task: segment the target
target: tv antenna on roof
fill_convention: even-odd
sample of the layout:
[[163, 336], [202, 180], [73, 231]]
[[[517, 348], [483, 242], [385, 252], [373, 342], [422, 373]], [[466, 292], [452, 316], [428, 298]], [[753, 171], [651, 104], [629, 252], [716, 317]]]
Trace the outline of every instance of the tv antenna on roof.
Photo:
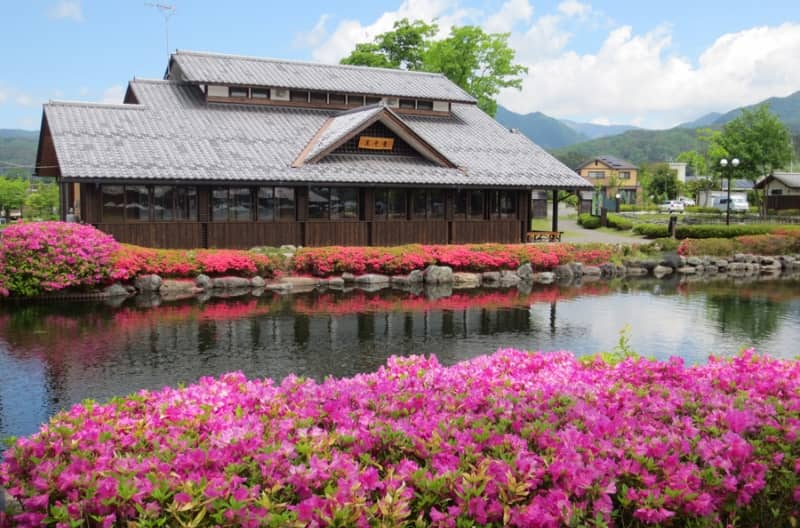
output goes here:
[[165, 30], [166, 50], [169, 61], [169, 20], [171, 16], [175, 14], [176, 10], [175, 6], [166, 4], [145, 2], [145, 5], [156, 8], [161, 12], [164, 17], [165, 23]]

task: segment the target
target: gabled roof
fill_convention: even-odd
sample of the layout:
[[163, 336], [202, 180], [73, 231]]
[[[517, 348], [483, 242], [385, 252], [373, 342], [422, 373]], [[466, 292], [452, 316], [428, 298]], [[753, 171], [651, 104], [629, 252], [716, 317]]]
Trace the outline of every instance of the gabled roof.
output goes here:
[[374, 123], [381, 122], [392, 132], [398, 136], [421, 156], [438, 165], [452, 168], [456, 166], [421, 138], [409, 127], [402, 120], [399, 116], [383, 105], [372, 105], [344, 112], [329, 118], [311, 140], [299, 157], [293, 164], [294, 167], [299, 167], [306, 163], [313, 163], [318, 162], [337, 148]]
[[164, 78], [195, 83], [259, 86], [318, 91], [327, 91], [368, 95], [431, 99], [455, 102], [476, 103], [476, 99], [441, 74], [356, 66], [327, 64], [179, 50], [172, 54], [169, 67]]
[[[212, 182], [227, 181], [288, 183], [480, 186], [550, 189], [557, 188], [591, 188], [587, 182], [523, 135], [509, 131], [473, 104], [452, 103], [450, 117], [394, 116], [418, 138], [452, 163], [455, 168], [439, 166], [425, 160], [374, 155], [331, 155], [299, 167], [292, 167], [294, 162], [328, 120], [337, 116], [339, 111], [263, 105], [206, 103], [200, 88], [193, 84], [169, 81], [134, 80], [129, 87], [139, 104], [114, 105], [52, 102], [44, 105], [44, 116], [58, 156], [62, 179], [69, 181], [179, 181]], [[341, 130], [352, 130], [352, 124], [341, 126]]]
[[[731, 190], [750, 190], [754, 188], [754, 183], [752, 180], [740, 178], [738, 179], [735, 178], [731, 180]], [[724, 177], [720, 182], [722, 190], [727, 190], [728, 186], [728, 180]]]
[[758, 181], [755, 186], [757, 188], [762, 188], [772, 181], [778, 181], [787, 187], [792, 188], [800, 188], [800, 173], [796, 172], [775, 172]]
[[598, 161], [606, 165], [615, 170], [637, 170], [637, 167], [629, 162], [609, 155], [603, 155], [592, 159], [577, 167], [576, 170], [580, 170], [597, 161]]

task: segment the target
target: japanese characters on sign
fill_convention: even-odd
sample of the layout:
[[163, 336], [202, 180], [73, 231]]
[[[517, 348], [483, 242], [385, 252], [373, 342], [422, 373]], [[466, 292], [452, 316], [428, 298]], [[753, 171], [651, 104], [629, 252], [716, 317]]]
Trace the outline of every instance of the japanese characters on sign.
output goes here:
[[365, 136], [359, 136], [358, 149], [381, 150], [393, 150], [394, 138]]

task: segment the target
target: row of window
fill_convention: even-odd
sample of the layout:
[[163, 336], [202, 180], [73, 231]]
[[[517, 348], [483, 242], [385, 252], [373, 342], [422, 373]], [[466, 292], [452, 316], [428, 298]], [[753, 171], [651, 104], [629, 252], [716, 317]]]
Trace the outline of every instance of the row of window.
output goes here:
[[[606, 172], [602, 171], [589, 171], [588, 174], [589, 178], [596, 179], [603, 179], [607, 176]], [[631, 171], [619, 171], [617, 174], [619, 179], [631, 179]]]
[[[198, 217], [198, 197], [196, 188], [183, 186], [102, 185], [102, 221], [106, 223], [148, 221], [196, 221]], [[247, 187], [214, 187], [211, 191], [211, 220], [223, 222], [238, 221], [293, 221], [296, 217], [296, 188], [277, 186], [255, 188]], [[441, 189], [419, 189], [384, 188], [375, 190], [373, 215], [376, 220], [435, 219], [445, 219], [445, 191]], [[456, 191], [453, 212], [456, 219], [503, 218], [515, 218], [517, 211], [515, 191], [495, 190], [490, 191], [461, 189]], [[308, 219], [349, 220], [360, 220], [362, 201], [358, 188], [345, 187], [311, 186], [308, 197]]]
[[[290, 90], [288, 100], [292, 102], [302, 102], [320, 105], [350, 106], [355, 107], [376, 104], [381, 101], [382, 97], [372, 96], [299, 90]], [[267, 88], [261, 88], [237, 86], [230, 86], [227, 93], [230, 98], [244, 99], [267, 100], [271, 98], [271, 90]], [[406, 109], [432, 111], [434, 107], [434, 100], [414, 99], [399, 99], [399, 108]]]

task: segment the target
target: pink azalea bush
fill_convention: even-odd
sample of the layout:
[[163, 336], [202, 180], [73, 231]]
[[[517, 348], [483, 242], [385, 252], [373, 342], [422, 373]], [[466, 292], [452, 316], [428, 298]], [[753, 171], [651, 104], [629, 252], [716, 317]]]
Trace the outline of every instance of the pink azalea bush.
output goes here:
[[547, 354], [504, 350], [447, 368], [432, 357], [391, 358], [387, 366], [374, 373], [320, 383], [291, 376], [279, 384], [230, 374], [183, 388], [141, 393], [103, 405], [86, 402], [56, 416], [35, 436], [14, 441], [0, 466], [0, 482], [19, 505], [0, 520], [2, 526], [419, 526], [451, 527], [464, 526], [791, 526], [797, 523], [800, 497], [800, 363], [759, 356], [750, 351], [730, 360], [711, 359], [706, 365], [687, 367], [677, 357], [665, 362], [628, 358], [610, 364], [599, 359], [579, 360], [565, 352]]
[[279, 264], [266, 255], [248, 251], [234, 250], [176, 250], [148, 248], [124, 244], [112, 256], [113, 269], [110, 277], [115, 280], [130, 280], [141, 274], [156, 274], [166, 277], [193, 277], [200, 273], [216, 276], [227, 274], [251, 277], [257, 275], [272, 277]]
[[480, 244], [476, 245], [410, 245], [394, 247], [342, 247], [302, 248], [295, 254], [293, 267], [296, 272], [322, 277], [347, 272], [355, 274], [374, 273], [393, 275], [407, 273], [415, 269], [422, 269], [431, 264], [449, 266], [456, 271], [466, 271], [479, 272], [518, 268], [521, 264], [530, 263], [535, 269], [548, 270], [564, 263], [576, 261], [588, 264], [595, 264], [608, 261], [613, 254], [609, 246], [595, 246], [579, 247], [569, 244], [532, 245], [528, 244]]
[[111, 270], [111, 255], [119, 247], [114, 238], [90, 226], [63, 222], [35, 222], [14, 224], [4, 229], [0, 235], [0, 294], [8, 295], [29, 296], [76, 287], [92, 286], [103, 282], [108, 278]]

